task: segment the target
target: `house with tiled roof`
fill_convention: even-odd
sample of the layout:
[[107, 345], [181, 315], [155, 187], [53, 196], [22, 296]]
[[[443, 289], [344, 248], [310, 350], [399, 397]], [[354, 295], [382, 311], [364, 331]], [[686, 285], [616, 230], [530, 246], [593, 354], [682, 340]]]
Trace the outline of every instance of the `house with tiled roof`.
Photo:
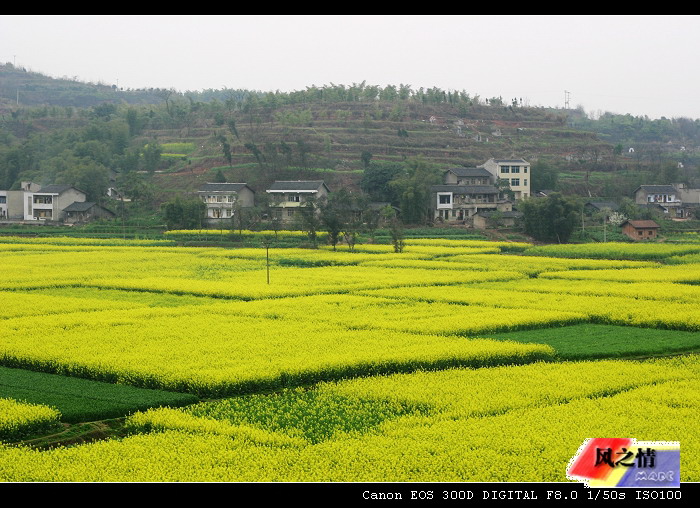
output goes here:
[[641, 185], [634, 192], [634, 199], [636, 204], [640, 206], [657, 208], [662, 212], [672, 218], [685, 218], [692, 217], [694, 213], [700, 206], [700, 189], [693, 189], [687, 188], [683, 183], [668, 185]]
[[63, 209], [64, 217], [64, 222], [73, 224], [77, 223], [88, 222], [95, 219], [109, 219], [113, 218], [117, 215], [110, 210], [94, 202], [86, 202], [74, 202]]
[[496, 181], [505, 179], [508, 183], [516, 201], [530, 197], [531, 167], [530, 163], [521, 158], [501, 159], [496, 159], [492, 158], [481, 165], [476, 167], [483, 168], [489, 171]]
[[[430, 186], [434, 220], [473, 225], [476, 219], [483, 227], [490, 212], [509, 213], [513, 211], [513, 203], [500, 186], [505, 178], [516, 200], [529, 196], [529, 163], [521, 159], [507, 160], [508, 164], [503, 161], [491, 159], [484, 164], [476, 167], [457, 167], [446, 170], [443, 175], [443, 184]], [[528, 178], [520, 179], [525, 174]], [[517, 179], [512, 175], [518, 175]]]
[[21, 221], [33, 221], [38, 220], [52, 222], [59, 222], [65, 220], [65, 208], [74, 203], [86, 202], [86, 195], [82, 190], [70, 185], [51, 185], [41, 186], [32, 182], [22, 182], [18, 190], [0, 191], [0, 201], [4, 201], [0, 207], [0, 218]]
[[656, 238], [660, 227], [654, 220], [627, 220], [621, 225], [623, 234], [636, 241], [643, 240], [650, 240]]
[[456, 185], [445, 184], [431, 186], [431, 197], [433, 204], [434, 218], [444, 222], [471, 223], [474, 215], [481, 211], [487, 210], [496, 211], [512, 211], [512, 203], [501, 196], [501, 191], [493, 185]]
[[198, 190], [198, 196], [206, 205], [206, 209], [205, 220], [207, 224], [217, 224], [224, 220], [231, 220], [235, 213], [236, 209], [244, 207], [253, 207], [255, 194], [254, 190], [245, 183], [213, 183], [204, 183]]
[[265, 190], [271, 200], [271, 205], [273, 216], [278, 219], [287, 222], [294, 220], [300, 209], [311, 198], [318, 200], [328, 196], [330, 190], [323, 180], [316, 180], [310, 181], [299, 180], [295, 181], [275, 181]]
[[495, 183], [495, 179], [489, 171], [483, 168], [457, 167], [445, 171], [443, 180], [445, 184], [456, 185], [492, 185]]

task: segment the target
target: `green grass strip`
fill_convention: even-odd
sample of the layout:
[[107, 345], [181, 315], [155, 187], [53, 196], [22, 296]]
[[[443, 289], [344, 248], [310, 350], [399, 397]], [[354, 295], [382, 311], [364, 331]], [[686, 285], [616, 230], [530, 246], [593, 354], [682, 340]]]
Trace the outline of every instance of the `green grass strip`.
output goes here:
[[191, 394], [176, 393], [101, 382], [12, 368], [0, 367], [0, 398], [9, 398], [30, 403], [48, 405], [56, 408], [62, 413], [62, 421], [72, 423], [120, 417], [135, 411], [164, 405], [173, 406], [181, 406], [195, 402], [199, 399]]
[[700, 350], [700, 332], [696, 332], [593, 324], [577, 324], [579, 325], [500, 333], [490, 337], [494, 338], [529, 343], [547, 344], [554, 348], [558, 356], [564, 359], [590, 359], [660, 355], [674, 353], [696, 351]]

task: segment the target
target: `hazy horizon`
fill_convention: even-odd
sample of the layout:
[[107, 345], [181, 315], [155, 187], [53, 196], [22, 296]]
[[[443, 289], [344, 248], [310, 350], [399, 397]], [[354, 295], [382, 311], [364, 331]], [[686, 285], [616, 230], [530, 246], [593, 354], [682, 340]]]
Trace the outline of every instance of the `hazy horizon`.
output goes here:
[[68, 77], [85, 82], [113, 84], [121, 88], [173, 88], [181, 92], [226, 88], [285, 92], [332, 84], [410, 85], [412, 89], [437, 87], [446, 90], [460, 90], [483, 98], [500, 97], [507, 103], [515, 98], [530, 106], [563, 107], [568, 96], [570, 108], [580, 107], [593, 116], [606, 111], [637, 116], [700, 118], [700, 99], [694, 95], [695, 72], [694, 51], [700, 41], [700, 19], [696, 16], [383, 16], [282, 16], [92, 16], [0, 15], [0, 61], [57, 78]]

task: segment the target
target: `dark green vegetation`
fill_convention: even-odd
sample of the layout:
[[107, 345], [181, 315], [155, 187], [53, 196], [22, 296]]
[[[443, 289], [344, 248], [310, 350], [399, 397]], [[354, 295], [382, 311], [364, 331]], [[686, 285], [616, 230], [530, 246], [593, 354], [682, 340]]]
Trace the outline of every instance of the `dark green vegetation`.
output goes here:
[[0, 397], [55, 407], [61, 412], [63, 422], [81, 422], [121, 417], [135, 411], [158, 406], [180, 406], [193, 403], [198, 400], [194, 395], [137, 388], [131, 386], [107, 383], [11, 368], [0, 367]]
[[311, 390], [296, 389], [283, 391], [268, 395], [254, 395], [226, 399], [213, 403], [207, 403], [190, 407], [187, 412], [195, 416], [226, 420], [233, 424], [244, 424], [253, 425], [267, 430], [284, 432], [290, 435], [302, 437], [313, 443], [317, 443], [332, 438], [336, 433], [353, 432], [364, 433], [388, 419], [428, 409], [397, 402], [392, 403], [374, 400], [363, 400]]
[[60, 428], [54, 429], [53, 433], [35, 433], [22, 440], [21, 444], [35, 448], [44, 449], [53, 448], [59, 446], [68, 446], [86, 443], [92, 441], [113, 438], [117, 438], [126, 436], [127, 432], [124, 428], [124, 418], [118, 418], [74, 424], [63, 423]]
[[571, 326], [512, 332], [498, 334], [492, 338], [529, 343], [547, 344], [553, 347], [561, 358], [567, 360], [575, 360], [662, 355], [700, 350], [700, 333], [683, 331], [590, 324], [579, 324]]

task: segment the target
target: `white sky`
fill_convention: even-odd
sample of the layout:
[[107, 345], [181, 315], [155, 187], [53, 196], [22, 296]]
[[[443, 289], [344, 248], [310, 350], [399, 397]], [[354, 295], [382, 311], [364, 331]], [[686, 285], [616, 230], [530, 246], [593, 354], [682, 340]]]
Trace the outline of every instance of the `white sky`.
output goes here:
[[26, 16], [0, 15], [0, 60], [54, 77], [77, 77], [80, 81], [101, 82], [127, 88], [174, 88], [180, 91], [231, 88], [290, 91], [313, 85], [366, 83], [384, 86], [389, 84], [463, 91], [485, 97], [522, 98], [527, 105], [562, 107], [568, 90], [571, 108], [581, 106], [590, 114], [607, 111], [637, 115], [700, 118], [698, 50], [700, 46], [700, 16], [484, 16], [313, 16], [309, 15], [249, 16]]

